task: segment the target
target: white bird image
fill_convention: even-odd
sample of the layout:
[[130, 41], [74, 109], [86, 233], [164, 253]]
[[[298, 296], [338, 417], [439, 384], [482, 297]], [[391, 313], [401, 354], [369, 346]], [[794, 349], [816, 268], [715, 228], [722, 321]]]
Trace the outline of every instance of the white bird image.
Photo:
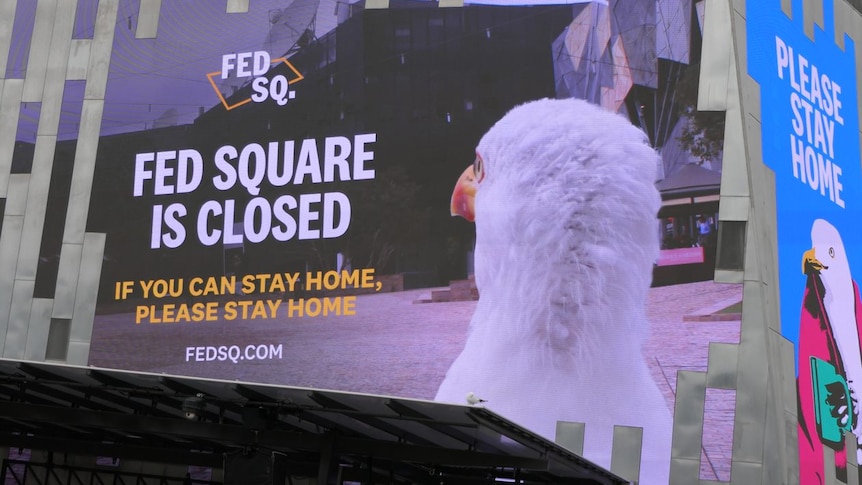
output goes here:
[[[823, 308], [841, 359], [840, 366], [844, 372], [850, 392], [854, 417], [852, 430], [857, 440], [857, 444], [862, 444], [862, 424], [859, 418], [859, 404], [857, 399], [862, 388], [862, 355], [856, 311], [856, 296], [848, 258], [840, 233], [832, 224], [822, 219], [816, 219], [812, 225], [811, 234], [812, 248], [805, 253], [803, 261], [803, 272], [809, 264], [818, 271], [823, 287], [822, 300]], [[857, 450], [857, 459], [862, 460], [862, 450]]]
[[667, 484], [670, 464], [672, 421], [670, 411], [643, 358], [641, 347], [648, 333], [645, 304], [658, 251], [657, 218], [660, 198], [654, 184], [659, 155], [647, 144], [646, 135], [624, 118], [578, 99], [532, 101], [511, 110], [480, 139], [474, 164], [462, 174], [452, 198], [452, 212], [476, 223], [475, 278], [480, 295], [463, 351], [449, 369], [434, 399], [458, 404], [469, 391], [488, 399], [496, 412], [552, 440], [558, 421], [586, 422], [584, 456], [594, 462], [609, 468], [614, 424], [644, 428], [640, 484]]
[[466, 397], [466, 400], [469, 405], [476, 405], [482, 403], [487, 402], [486, 400], [478, 398], [473, 392], [469, 392]]

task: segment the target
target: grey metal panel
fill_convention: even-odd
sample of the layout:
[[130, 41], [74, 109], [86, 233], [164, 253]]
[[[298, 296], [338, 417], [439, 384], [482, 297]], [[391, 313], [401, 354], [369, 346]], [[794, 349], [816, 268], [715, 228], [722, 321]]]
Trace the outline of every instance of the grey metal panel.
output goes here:
[[438, 6], [442, 8], [449, 7], [462, 7], [464, 4], [464, 0], [439, 0]]
[[772, 342], [771, 346], [779, 351], [779, 363], [776, 370], [779, 374], [778, 378], [773, 377], [772, 381], [779, 384], [779, 392], [783, 392], [783, 396], [778, 396], [781, 401], [777, 404], [780, 414], [777, 418], [781, 421], [778, 426], [783, 426], [783, 433], [771, 438], [780, 463], [771, 463], [766, 460], [764, 464], [767, 470], [774, 469], [784, 471], [785, 483], [799, 483], [798, 448], [798, 429], [795, 366], [795, 350], [793, 344], [781, 335], [779, 331], [772, 330], [770, 334]]
[[74, 23], [77, 0], [62, 0], [57, 6], [53, 32], [51, 37], [50, 50], [46, 66], [44, 87], [41, 99], [41, 108], [37, 135], [57, 135], [64, 90], [72, 32]]
[[746, 152], [743, 120], [740, 108], [736, 79], [735, 65], [731, 65], [732, 78], [728, 85], [725, 125], [725, 135], [723, 149], [723, 166], [720, 189], [720, 196], [738, 196], [747, 197], [750, 193], [748, 175], [746, 168]]
[[[24, 355], [31, 311], [31, 304], [35, 282], [30, 280], [15, 280], [13, 285], [12, 296], [12, 303], [9, 315], [9, 321], [6, 333], [3, 356], [4, 358], [17, 359], [22, 359]], [[26, 304], [20, 304], [20, 302], [26, 302]]]
[[366, 0], [365, 9], [384, 9], [389, 8], [389, 0]]
[[2, 94], [0, 94], [0, 198], [6, 197], [9, 183], [15, 139], [17, 133], [21, 99], [24, 83], [24, 79], [8, 79], [2, 81]]
[[38, 0], [35, 20], [30, 47], [22, 101], [29, 102], [36, 102], [41, 101], [53, 31], [57, 0]]
[[71, 319], [53, 318], [50, 321], [48, 336], [44, 355], [45, 361], [49, 360], [65, 362], [68, 354], [69, 336], [71, 323]]
[[676, 398], [674, 411], [670, 484], [688, 484], [697, 482], [699, 474], [703, 428], [703, 421], [705, 401], [706, 374], [701, 372], [683, 371], [677, 371], [677, 381]]
[[[26, 208], [27, 195], [29, 188], [30, 174], [12, 174], [9, 179], [8, 191], [6, 197], [5, 215], [24, 216]], [[4, 271], [11, 267], [5, 265]]]
[[139, 14], [135, 37], [139, 39], [151, 38], [155, 38], [157, 34], [159, 17], [161, 5], [161, 0], [141, 0], [139, 8]]
[[[90, 99], [103, 99], [106, 87], [110, 56], [113, 44], [114, 29], [116, 21], [119, 0], [100, 0], [96, 16], [94, 34], [91, 46], [88, 69], [88, 77], [84, 96], [85, 100]], [[82, 112], [82, 124], [84, 115]]]
[[24, 212], [29, 180], [29, 174], [15, 174], [10, 177], [8, 193], [3, 221], [3, 229], [0, 233], [0, 278], [0, 350], [4, 347], [9, 326], [15, 282], [14, 278], [24, 221]]
[[736, 389], [737, 372], [738, 345], [715, 342], [709, 342], [708, 365], [706, 384], [707, 387], [717, 389]]
[[71, 187], [65, 223], [63, 243], [83, 244], [86, 221], [88, 213], [101, 121], [104, 100], [90, 100], [84, 99], [82, 106], [81, 122], [71, 183]]
[[[862, 39], [862, 21], [855, 9], [846, 2], [834, 2], [834, 10], [835, 16], [834, 21], [835, 33], [835, 43], [843, 50], [845, 46], [844, 41], [846, 34], [853, 39]], [[859, 66], [859, 59], [862, 58], [862, 52], [856, 48], [856, 58], [857, 66]], [[857, 88], [862, 84], [862, 80], [857, 75]], [[862, 100], [859, 100], [859, 104], [862, 105]]]
[[740, 462], [734, 461], [731, 468], [731, 484], [736, 485], [753, 485], [757, 484], [768, 485], [774, 485], [772, 484], [763, 484], [761, 478], [763, 465], [759, 463]]
[[714, 281], [718, 283], [729, 283], [738, 284], [743, 282], [744, 276], [744, 271], [728, 270], [722, 270], [716, 269], [714, 276]]
[[[835, 9], [835, 29], [836, 43], [843, 48], [844, 46], [844, 32], [853, 40], [856, 46], [862, 40], [862, 19], [856, 10], [844, 2], [836, 2]], [[862, 49], [857, 47], [855, 50], [855, 58], [857, 71], [862, 64]], [[856, 85], [857, 93], [862, 92], [862, 76], [859, 76], [857, 72], [856, 81]], [[857, 107], [859, 107], [859, 112], [862, 113], [862, 99], [857, 94]], [[862, 137], [862, 132], [859, 136]]]
[[672, 446], [672, 456], [676, 458], [695, 459], [700, 460], [700, 454], [702, 439], [704, 406], [705, 404], [706, 374], [702, 372], [684, 371], [677, 371], [677, 389], [674, 413], [674, 424]]
[[226, 12], [229, 13], [244, 13], [248, 12], [249, 0], [228, 0]]
[[[783, 420], [784, 414], [781, 404], [776, 397], [780, 384], [771, 379], [769, 385], [765, 392], [767, 404], [766, 409], [766, 418], [764, 422], [764, 445], [760, 462], [762, 473], [760, 483], [766, 484], [771, 483], [788, 483], [783, 477], [788, 474], [781, 468], [783, 447], [778, 445], [787, 441], [784, 436], [785, 428]], [[770, 367], [772, 371], [771, 377], [775, 377], [774, 373], [777, 369], [770, 364], [774, 363], [771, 358], [775, 348], [775, 342], [771, 342], [767, 350]]]
[[0, 79], [4, 78], [7, 66], [9, 49], [11, 45], [11, 40], [17, 2], [15, 1], [0, 2]]
[[787, 483], [795, 484], [799, 483], [798, 442], [798, 423], [795, 412], [792, 414], [785, 412], [784, 422], [785, 426], [785, 434], [786, 439], [782, 449], [783, 449], [784, 462], [783, 466], [787, 472]]
[[105, 234], [86, 233], [84, 240], [79, 278], [75, 298], [75, 306], [73, 314], [70, 335], [70, 359], [72, 354], [71, 347], [72, 342], [89, 342], [91, 337], [97, 299], [98, 289], [104, 252], [105, 240]]
[[795, 365], [795, 349], [793, 343], [784, 337], [777, 331], [772, 331], [771, 335], [775, 340], [779, 341], [782, 362], [780, 368], [785, 371], [780, 374], [783, 381], [783, 386], [784, 394], [781, 398], [785, 412], [791, 413], [795, 416], [798, 408], [797, 403], [796, 382], [794, 369]]
[[669, 485], [689, 485], [698, 483], [698, 479], [700, 467], [700, 458], [694, 459], [688, 459], [673, 457], [671, 460], [671, 467], [669, 479]]
[[585, 423], [577, 422], [572, 422], [558, 421], [556, 425], [555, 442], [578, 455], [583, 456], [585, 432]]
[[[4, 216], [3, 223], [3, 229], [0, 233], [0, 268], [4, 269], [0, 273], [0, 349], [4, 347], [9, 322], [14, 282], [14, 269], [17, 263], [17, 256], [20, 240], [20, 235], [23, 225], [23, 215], [11, 215], [7, 212]], [[15, 186], [14, 182], [11, 187]]]
[[[27, 197], [25, 217], [17, 268], [15, 274], [16, 279], [35, 280], [37, 266], [43, 231], [53, 160], [56, 144], [56, 136], [37, 136], [33, 160], [33, 165]], [[29, 300], [25, 303], [29, 306]]]
[[67, 243], [63, 243], [61, 249], [57, 279], [55, 290], [52, 317], [59, 318], [71, 319], [73, 315], [76, 290], [83, 248], [83, 244]]
[[84, 342], [70, 341], [67, 359], [66, 358], [66, 363], [72, 365], [87, 365], [90, 346], [89, 342]]
[[[748, 143], [756, 142], [759, 148], [760, 132], [759, 128], [760, 112], [760, 93], [759, 86], [747, 73], [747, 68], [736, 72], [736, 85], [741, 111], [742, 120], [749, 138]], [[732, 4], [731, 22], [734, 27], [733, 33], [735, 46], [734, 53], [734, 66], [747, 66], [747, 53], [745, 49], [738, 47], [746, 45], [747, 40], [745, 26], [745, 0], [731, 0]], [[755, 152], [752, 146], [748, 146], [747, 156], [751, 159], [760, 160], [760, 151]], [[751, 124], [756, 121], [756, 127]]]
[[749, 218], [750, 204], [750, 199], [746, 196], [722, 195], [720, 199], [719, 215], [719, 219], [725, 221], [747, 221]]
[[705, 22], [702, 47], [702, 54], [697, 105], [698, 110], [711, 110], [720, 111], [726, 109], [727, 95], [727, 86], [729, 81], [732, 50], [730, 11], [728, 0], [705, 0]]
[[53, 302], [51, 299], [38, 298], [33, 298], [30, 315], [29, 328], [27, 335], [25, 349], [23, 358], [29, 360], [44, 361], [45, 357], [50, 327], [51, 317]]
[[836, 478], [835, 469], [834, 450], [827, 446], [823, 446], [823, 451], [823, 484], [833, 484], [838, 485]]
[[89, 59], [91, 39], [72, 39], [70, 46], [66, 76], [66, 80], [84, 80], [87, 76], [87, 70]]
[[[735, 419], [732, 462], [761, 462], [763, 454], [763, 445], [766, 411], [766, 391], [768, 382], [768, 368], [765, 356], [766, 337], [762, 315], [762, 300], [758, 282], [746, 280], [744, 284], [744, 301], [739, 353], [739, 371], [737, 383], [737, 399], [735, 411]], [[749, 264], [756, 258], [746, 256], [746, 276], [750, 273]]]
[[814, 40], [814, 24], [816, 23], [822, 29], [824, 24], [823, 20], [824, 16], [822, 0], [803, 0], [803, 21], [804, 31], [811, 40]]
[[[847, 484], [855, 484], [859, 483], [858, 465], [856, 453], [850, 452], [846, 454], [847, 472]], [[849, 450], [853, 450], [857, 445], [856, 439], [854, 433], [845, 433], [845, 449]]]
[[641, 454], [642, 450], [643, 433], [643, 429], [639, 427], [624, 426], [614, 425], [611, 460], [611, 472], [616, 474], [623, 478], [633, 482], [638, 482], [640, 477]]

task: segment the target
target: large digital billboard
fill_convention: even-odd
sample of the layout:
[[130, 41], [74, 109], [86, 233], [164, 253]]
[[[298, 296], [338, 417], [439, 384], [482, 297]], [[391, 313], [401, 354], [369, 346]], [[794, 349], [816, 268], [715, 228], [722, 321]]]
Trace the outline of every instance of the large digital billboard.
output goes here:
[[781, 10], [781, 2], [747, 2], [748, 72], [760, 85], [763, 162], [775, 172], [779, 279], [781, 294], [781, 332], [796, 345], [800, 479], [803, 484], [825, 483], [824, 447], [835, 450], [836, 475], [846, 477], [846, 453], [855, 453], [862, 458], [858, 450], [845, 448], [845, 433], [852, 433], [862, 445], [862, 424], [859, 419], [859, 387], [862, 377], [859, 324], [862, 311], [855, 275], [862, 270], [862, 256], [855, 251], [862, 246], [859, 218], [862, 208], [856, 54], [853, 40], [843, 35], [843, 47], [837, 46], [833, 30], [835, 14], [832, 0], [823, 1], [823, 29], [815, 25], [813, 40], [805, 34], [802, 2], [792, 2], [792, 19]]
[[[164, 3], [156, 37], [135, 39], [137, 1], [120, 1], [86, 230], [106, 236], [89, 362], [94, 366], [409, 397], [483, 405], [553, 440], [557, 421], [585, 422], [585, 457], [609, 468], [614, 425], [643, 427], [642, 482], [668, 483], [677, 370], [705, 370], [709, 341], [738, 342], [740, 286], [713, 283], [722, 136], [699, 129], [695, 106], [700, 29], [693, 5], [662, 3], [668, 17], [688, 19], [671, 25], [658, 17], [655, 3], [640, 0], [512, 7], [480, 5], [438, 9], [434, 3], [403, 2], [381, 11], [339, 3], [338, 25], [324, 32], [314, 2], [250, 2], [248, 14], [225, 14], [224, 5]], [[714, 404], [726, 418], [704, 436], [702, 478], [728, 480], [729, 446], [734, 396], [725, 395]]]

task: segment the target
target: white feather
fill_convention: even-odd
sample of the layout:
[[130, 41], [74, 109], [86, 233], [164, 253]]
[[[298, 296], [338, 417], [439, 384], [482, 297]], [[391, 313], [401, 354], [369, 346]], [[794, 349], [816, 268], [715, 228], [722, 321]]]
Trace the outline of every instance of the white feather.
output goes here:
[[585, 457], [609, 468], [613, 425], [644, 427], [641, 484], [668, 484], [672, 424], [670, 412], [642, 357], [641, 346], [649, 331], [644, 307], [658, 248], [656, 217], [661, 200], [654, 185], [658, 154], [646, 144], [646, 136], [625, 119], [580, 100], [545, 100], [524, 104], [507, 113], [481, 140], [476, 150], [484, 161], [485, 175], [478, 188], [475, 203], [476, 227], [475, 274], [480, 296], [464, 349], [451, 367], [435, 399], [462, 403], [466, 392], [473, 392], [488, 400], [490, 409], [553, 440], [557, 421], [586, 422]]

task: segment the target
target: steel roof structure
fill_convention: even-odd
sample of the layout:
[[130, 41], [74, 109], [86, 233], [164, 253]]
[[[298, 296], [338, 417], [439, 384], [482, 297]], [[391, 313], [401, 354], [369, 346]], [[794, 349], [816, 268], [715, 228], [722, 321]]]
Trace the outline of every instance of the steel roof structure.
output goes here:
[[222, 468], [225, 455], [254, 449], [282, 453], [289, 475], [317, 478], [317, 483], [338, 483], [336, 477], [371, 483], [487, 483], [622, 484], [626, 481], [485, 408], [388, 397], [299, 388], [0, 359], [0, 445], [66, 453]]

